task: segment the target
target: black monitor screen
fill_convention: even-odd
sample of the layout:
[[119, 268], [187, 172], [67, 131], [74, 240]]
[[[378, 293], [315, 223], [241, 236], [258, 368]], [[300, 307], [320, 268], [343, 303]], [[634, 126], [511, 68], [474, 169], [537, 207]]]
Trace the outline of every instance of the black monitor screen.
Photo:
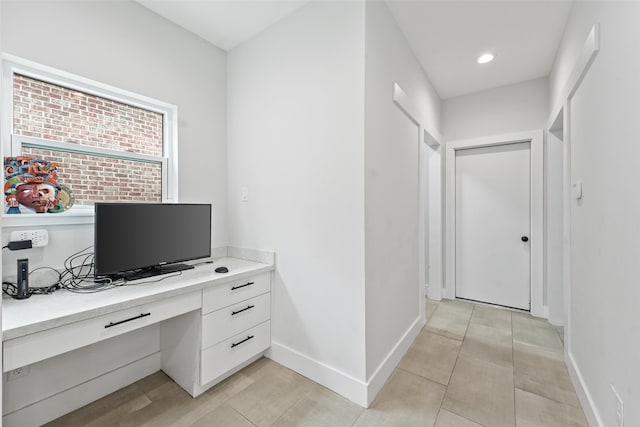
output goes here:
[[190, 260], [211, 257], [211, 204], [158, 204], [136, 203], [95, 203], [95, 276], [117, 275], [124, 272], [158, 266]]

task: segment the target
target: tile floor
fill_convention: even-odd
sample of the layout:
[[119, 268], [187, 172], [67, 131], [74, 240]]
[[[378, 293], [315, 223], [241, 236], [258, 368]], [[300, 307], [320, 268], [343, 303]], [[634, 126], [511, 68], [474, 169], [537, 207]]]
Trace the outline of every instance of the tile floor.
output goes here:
[[497, 427], [506, 426], [529, 427], [587, 427], [586, 422], [563, 362], [561, 330], [527, 314], [459, 301], [430, 302], [426, 303], [427, 325], [421, 332], [370, 408], [364, 409], [304, 377], [265, 358], [259, 360], [198, 397], [193, 399], [163, 373], [159, 372], [47, 424], [51, 426], [177, 426], [192, 427], [293, 426], [330, 427], [351, 426], [364, 427], [374, 426]]

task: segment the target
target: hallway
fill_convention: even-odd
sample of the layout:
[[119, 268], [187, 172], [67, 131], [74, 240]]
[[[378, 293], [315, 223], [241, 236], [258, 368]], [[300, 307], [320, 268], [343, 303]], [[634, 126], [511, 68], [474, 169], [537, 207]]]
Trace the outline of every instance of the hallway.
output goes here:
[[438, 415], [437, 426], [514, 426], [539, 427], [575, 427], [587, 425], [563, 360], [563, 347], [560, 331], [545, 321], [514, 311], [458, 301], [445, 301], [438, 303], [429, 301], [427, 305], [427, 325], [398, 368], [448, 386]]
[[459, 301], [426, 302], [428, 322], [370, 408], [365, 410], [323, 387], [265, 358], [259, 360], [194, 400], [163, 373], [159, 372], [54, 421], [48, 426], [214, 426], [218, 427], [255, 426], [360, 426], [508, 427], [583, 427], [587, 425], [562, 358], [562, 343], [558, 330], [546, 322], [523, 313]]

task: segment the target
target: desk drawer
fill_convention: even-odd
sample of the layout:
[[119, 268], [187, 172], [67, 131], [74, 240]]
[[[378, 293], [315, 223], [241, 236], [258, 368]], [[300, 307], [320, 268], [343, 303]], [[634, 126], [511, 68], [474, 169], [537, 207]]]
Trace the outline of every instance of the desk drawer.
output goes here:
[[209, 288], [203, 290], [202, 307], [202, 313], [205, 314], [256, 296], [270, 291], [270, 273], [265, 273], [258, 275], [233, 281], [220, 285], [215, 285]]
[[270, 293], [266, 293], [254, 298], [221, 309], [208, 314], [202, 317], [202, 349], [205, 349], [226, 339], [267, 320], [270, 318]]
[[267, 349], [270, 345], [270, 321], [265, 322], [217, 344], [213, 346], [201, 351], [201, 370], [200, 383], [203, 385], [213, 380], [247, 360]]
[[23, 366], [100, 341], [174, 317], [200, 308], [200, 292], [198, 291], [141, 305], [127, 309], [61, 326], [13, 339], [8, 340], [3, 343], [3, 368], [4, 372]]

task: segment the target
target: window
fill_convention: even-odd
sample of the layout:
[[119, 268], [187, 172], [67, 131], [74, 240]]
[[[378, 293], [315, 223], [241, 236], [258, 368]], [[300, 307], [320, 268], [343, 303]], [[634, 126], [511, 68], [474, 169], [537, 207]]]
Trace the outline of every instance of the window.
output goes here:
[[20, 156], [56, 162], [59, 182], [70, 189], [75, 200], [69, 212], [92, 211], [93, 203], [99, 201], [129, 201], [152, 202], [175, 201], [177, 188], [175, 133], [176, 108], [170, 105], [20, 59], [5, 56], [3, 61], [4, 75], [4, 98], [2, 122], [3, 156]]

